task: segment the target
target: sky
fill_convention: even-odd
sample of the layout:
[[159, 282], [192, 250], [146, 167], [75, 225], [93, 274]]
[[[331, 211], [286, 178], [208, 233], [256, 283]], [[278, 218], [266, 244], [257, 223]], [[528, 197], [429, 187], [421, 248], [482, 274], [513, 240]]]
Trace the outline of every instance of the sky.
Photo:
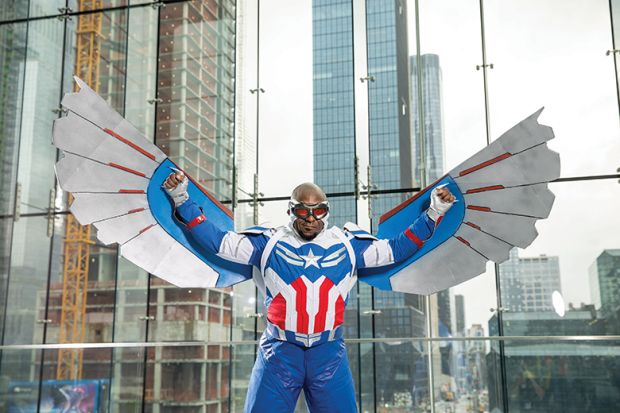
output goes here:
[[[506, 130], [541, 107], [546, 107], [538, 121], [553, 127], [556, 137], [548, 146], [561, 155], [563, 177], [610, 174], [620, 167], [620, 142], [613, 57], [604, 54], [612, 47], [608, 2], [601, 0], [549, 0], [542, 2], [531, 0], [486, 0], [484, 4], [487, 61], [494, 64], [488, 75], [491, 138], [496, 139]], [[260, 96], [259, 145], [259, 189], [266, 196], [286, 196], [299, 182], [312, 181], [312, 0], [260, 0], [260, 85], [266, 92]], [[421, 0], [420, 5], [420, 33], [421, 53], [438, 53], [442, 70], [442, 97], [446, 172], [486, 145], [485, 114], [482, 73], [475, 66], [482, 64], [479, 0]], [[566, 303], [591, 303], [588, 268], [603, 249], [620, 248], [620, 218], [620, 186], [615, 179], [551, 184], [556, 200], [550, 217], [537, 223], [540, 236], [520, 256], [559, 255], [562, 280], [562, 290]], [[239, 4], [244, 22], [240, 34], [238, 98], [242, 103], [238, 115], [242, 122], [239, 127], [250, 143], [256, 135], [256, 97], [248, 91], [256, 86], [256, 1], [244, 0]], [[496, 307], [494, 275], [487, 273], [454, 288], [454, 292], [465, 296], [467, 325], [482, 324], [486, 330], [491, 308]], [[273, 202], [261, 209], [260, 219], [277, 225], [287, 223], [286, 202]], [[362, 83], [356, 89], [358, 135], [367, 133], [364, 119], [366, 98]], [[412, 2], [408, 2], [409, 54], [415, 54], [415, 19]], [[356, 48], [356, 78], [365, 76], [364, 47]], [[356, 19], [357, 36], [364, 31], [362, 19]], [[247, 176], [240, 180], [248, 193], [252, 191]], [[367, 162], [366, 148], [358, 147], [363, 162]], [[362, 1], [354, 0], [358, 15]], [[255, 164], [247, 162], [252, 171]]]

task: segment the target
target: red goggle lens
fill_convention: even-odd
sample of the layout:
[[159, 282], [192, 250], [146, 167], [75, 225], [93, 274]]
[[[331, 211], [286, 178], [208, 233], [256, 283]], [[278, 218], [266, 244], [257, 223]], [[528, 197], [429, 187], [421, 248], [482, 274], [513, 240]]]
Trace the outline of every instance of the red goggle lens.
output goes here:
[[301, 205], [293, 208], [292, 211], [294, 215], [298, 218], [305, 219], [312, 215], [316, 219], [321, 219], [325, 217], [328, 212], [328, 208], [324, 206], [311, 207], [301, 206]]

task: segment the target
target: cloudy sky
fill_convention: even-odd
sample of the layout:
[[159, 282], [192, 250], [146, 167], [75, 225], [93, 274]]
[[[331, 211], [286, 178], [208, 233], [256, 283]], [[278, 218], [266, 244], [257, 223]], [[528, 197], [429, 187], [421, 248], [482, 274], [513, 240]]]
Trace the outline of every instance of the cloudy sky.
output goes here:
[[[562, 156], [562, 177], [615, 173], [620, 164], [620, 142], [613, 57], [604, 54], [612, 45], [608, 2], [604, 0], [546, 0], [486, 0], [485, 5], [485, 22], [488, 62], [495, 66], [489, 73], [490, 124], [493, 138], [541, 107], [546, 107], [539, 121], [553, 127], [557, 137], [548, 145]], [[312, 180], [312, 0], [261, 0], [260, 47], [260, 86], [266, 90], [260, 101], [259, 146], [260, 190], [267, 196], [286, 196], [299, 182]], [[442, 70], [444, 139], [446, 144], [445, 165], [447, 171], [482, 148], [486, 144], [482, 72], [475, 67], [482, 63], [479, 0], [420, 0], [420, 32], [421, 52], [438, 54]], [[620, 248], [620, 186], [616, 179], [552, 184], [551, 188], [557, 197], [550, 218], [536, 224], [541, 236], [519, 256], [551, 255], [560, 257], [562, 292], [567, 303], [591, 302], [587, 269], [603, 249]], [[254, 139], [256, 126], [256, 99], [248, 90], [256, 86], [256, 1], [245, 0], [239, 5], [243, 9], [239, 70], [242, 77], [238, 81], [243, 133]], [[494, 276], [487, 274], [456, 287], [453, 292], [465, 295], [467, 325], [478, 323], [486, 327], [491, 308], [496, 306]], [[286, 222], [283, 203], [267, 203], [260, 219], [279, 224]], [[365, 96], [361, 84], [356, 91], [358, 134], [365, 134]], [[415, 21], [412, 1], [408, 10], [410, 54], [415, 54]], [[357, 52], [356, 78], [365, 75], [362, 59], [364, 51], [361, 47]], [[355, 26], [363, 27], [359, 18]]]

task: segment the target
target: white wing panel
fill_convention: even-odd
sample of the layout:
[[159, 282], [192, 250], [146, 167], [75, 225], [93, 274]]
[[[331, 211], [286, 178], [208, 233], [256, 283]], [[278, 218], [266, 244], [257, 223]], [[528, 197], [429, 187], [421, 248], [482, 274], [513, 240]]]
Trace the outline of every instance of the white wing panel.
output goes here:
[[464, 224], [470, 223], [478, 227], [483, 231], [508, 243], [521, 248], [525, 248], [531, 244], [538, 234], [535, 227], [536, 219], [528, 217], [489, 212], [485, 212], [465, 209]]
[[54, 120], [53, 137], [55, 146], [65, 151], [107, 164], [113, 163], [130, 169], [150, 177], [159, 164], [155, 160], [143, 155], [130, 146], [126, 144], [74, 113], [70, 112], [68, 116]]
[[491, 190], [468, 194], [464, 194], [464, 198], [467, 205], [471, 205], [487, 207], [496, 212], [501, 212], [535, 217], [540, 218], [547, 218], [553, 205], [555, 197], [551, 191], [547, 188], [547, 184], [540, 184], [536, 185]]
[[392, 290], [402, 292], [421, 294], [431, 294], [456, 285], [483, 273], [486, 269], [486, 258], [453, 237], [445, 242], [439, 249], [433, 250], [390, 278]]
[[452, 175], [457, 184], [462, 192], [483, 187], [487, 187], [497, 185], [502, 185], [506, 187], [533, 184], [550, 181], [556, 179], [560, 174], [560, 163], [559, 154], [550, 150], [545, 145], [541, 145], [524, 152], [511, 156], [470, 173], [461, 176], [457, 175]]
[[218, 273], [181, 245], [158, 225], [157, 225], [131, 240], [120, 247], [120, 251], [123, 256], [147, 271], [179, 287], [186, 288], [209, 288], [215, 286], [218, 278]]
[[156, 162], [159, 163], [167, 157], [159, 148], [150, 142], [134, 127], [113, 109], [84, 82], [80, 78], [73, 77], [80, 87], [80, 92], [67, 94], [63, 98], [61, 104], [69, 110], [88, 120], [103, 129], [110, 129], [154, 156]]
[[137, 175], [72, 154], [65, 153], [63, 158], [56, 165], [56, 172], [60, 185], [65, 191], [74, 192], [118, 192], [122, 190], [129, 190], [133, 191], [140, 190], [146, 192], [149, 181], [148, 179]]
[[107, 245], [114, 243], [122, 244], [151, 227], [157, 223], [150, 210], [145, 210], [138, 212], [120, 216], [97, 222], [93, 224], [97, 229], [97, 238], [103, 243]]
[[455, 234], [456, 237], [460, 237], [464, 241], [469, 243], [471, 247], [488, 259], [498, 263], [505, 261], [509, 258], [509, 252], [514, 246], [470, 226], [463, 223]]
[[94, 222], [150, 208], [145, 194], [103, 193], [76, 193], [70, 208], [71, 211], [82, 225], [90, 224]]

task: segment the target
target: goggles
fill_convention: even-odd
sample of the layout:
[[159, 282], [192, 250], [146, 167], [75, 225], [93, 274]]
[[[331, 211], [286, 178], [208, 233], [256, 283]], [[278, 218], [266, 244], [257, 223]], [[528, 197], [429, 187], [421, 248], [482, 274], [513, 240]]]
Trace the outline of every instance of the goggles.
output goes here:
[[319, 204], [307, 205], [293, 200], [289, 202], [289, 210], [292, 215], [297, 218], [307, 221], [311, 215], [313, 217], [317, 220], [321, 220], [327, 217], [329, 210], [329, 206], [328, 202], [324, 202]]

